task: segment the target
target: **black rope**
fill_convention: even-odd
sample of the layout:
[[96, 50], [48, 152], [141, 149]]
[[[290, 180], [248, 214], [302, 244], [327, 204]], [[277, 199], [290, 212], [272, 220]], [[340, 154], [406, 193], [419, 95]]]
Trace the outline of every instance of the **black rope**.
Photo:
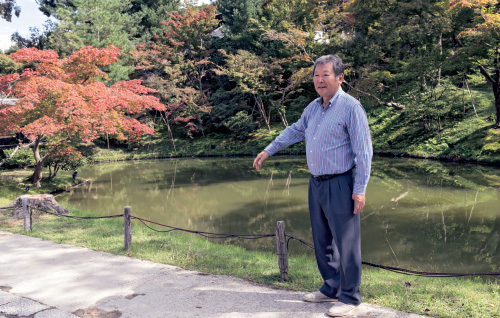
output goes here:
[[[269, 237], [274, 237], [274, 234], [263, 234], [259, 235], [251, 234], [231, 234], [215, 233], [199, 231], [189, 230], [175, 227], [155, 222], [137, 217], [131, 216], [132, 219], [136, 219], [138, 220], [147, 227], [156, 232], [162, 232], [181, 231], [189, 233], [194, 234], [200, 235], [207, 238], [218, 239], [230, 238], [253, 239], [257, 239]], [[157, 230], [147, 225], [146, 223], [154, 224], [160, 226], [169, 228], [171, 230], [160, 231], [162, 230]]]
[[311, 244], [305, 241], [295, 237], [289, 235], [285, 235], [285, 237], [288, 237], [287, 244], [287, 250], [288, 248], [288, 243], [291, 239], [296, 240], [308, 247], [312, 249], [314, 249], [314, 246]]
[[[433, 272], [415, 271], [396, 267], [381, 265], [373, 263], [362, 261], [362, 264], [382, 269], [396, 273], [401, 274], [414, 276], [429, 277], [454, 277], [477, 276], [500, 276], [500, 272], [478, 273], [453, 273]], [[294, 236], [284, 235], [288, 237], [287, 244], [287, 250], [288, 248], [288, 242], [290, 239], [294, 239], [298, 241], [308, 247], [314, 249], [313, 245], [300, 239], [293, 237]]]
[[105, 219], [112, 218], [123, 217], [124, 215], [125, 214], [117, 215], [106, 216], [96, 217], [84, 217], [72, 216], [63, 214], [53, 213], [41, 208], [31, 208], [35, 210], [36, 210], [49, 214], [60, 217], [62, 217], [79, 220], [96, 219]]
[[477, 276], [500, 276], [500, 272], [478, 273], [457, 273], [435, 272], [431, 272], [417, 271], [405, 269], [389, 266], [381, 265], [362, 261], [362, 264], [374, 267], [379, 268], [397, 273], [401, 274], [418, 276], [427, 277], [454, 277]]
[[[234, 238], [249, 239], [258, 239], [275, 236], [275, 234], [263, 234], [259, 235], [251, 234], [227, 234], [198, 231], [184, 229], [163, 224], [144, 219], [139, 217], [131, 216], [131, 219], [135, 219], [139, 221], [148, 228], [156, 232], [160, 232], [165, 233], [175, 231], [180, 231], [200, 235], [207, 238], [214, 239]], [[431, 272], [417, 271], [367, 262], [362, 261], [362, 264], [365, 265], [390, 271], [395, 273], [414, 276], [427, 277], [455, 277], [478, 276], [500, 276], [500, 272], [478, 273], [457, 273], [435, 272]], [[123, 217], [125, 214], [97, 217], [79, 217], [53, 213], [43, 209], [35, 208], [37, 210], [56, 216], [80, 220], [91, 219], [101, 219]], [[314, 249], [313, 245], [301, 239], [289, 235], [285, 235], [287, 238], [287, 251], [290, 240], [296, 240], [309, 248]], [[145, 223], [153, 224], [168, 228], [170, 230], [157, 230]]]

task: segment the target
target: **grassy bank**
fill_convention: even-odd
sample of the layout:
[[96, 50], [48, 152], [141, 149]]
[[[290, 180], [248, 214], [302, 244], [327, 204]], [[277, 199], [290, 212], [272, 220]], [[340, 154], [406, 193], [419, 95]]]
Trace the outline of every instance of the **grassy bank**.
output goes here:
[[[123, 219], [76, 220], [35, 213], [32, 233], [23, 233], [22, 220], [10, 218], [6, 210], [0, 210], [0, 229], [62, 243], [69, 244], [160, 263], [169, 264], [206, 273], [229, 275], [276, 287], [304, 291], [313, 291], [322, 285], [312, 253], [305, 255], [289, 255], [290, 280], [286, 282], [281, 281], [276, 256], [271, 253], [246, 250], [240, 247], [222, 244], [191, 234], [179, 232], [159, 233], [152, 231], [141, 224], [134, 222], [132, 226], [133, 242], [131, 250], [126, 253], [123, 249]], [[406, 276], [364, 266], [363, 272], [362, 287], [363, 301], [408, 312], [438, 317], [500, 317], [500, 308], [498, 301], [500, 294], [500, 282], [496, 280], [485, 280], [478, 277], [470, 278], [430, 278]], [[92, 216], [73, 209], [70, 215]], [[10, 202], [11, 198], [1, 198], [0, 205]]]

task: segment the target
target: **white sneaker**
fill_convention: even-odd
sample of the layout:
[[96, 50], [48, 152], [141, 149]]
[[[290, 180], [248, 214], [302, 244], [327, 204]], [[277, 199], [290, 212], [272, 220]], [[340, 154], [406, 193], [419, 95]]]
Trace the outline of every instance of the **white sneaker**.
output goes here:
[[330, 308], [327, 314], [331, 317], [343, 317], [349, 315], [356, 307], [355, 305], [342, 303], [343, 302], [337, 302]]
[[317, 292], [306, 294], [303, 298], [303, 300], [307, 302], [312, 302], [316, 303], [325, 302], [336, 302], [337, 300], [337, 298], [332, 298], [325, 295], [319, 291], [315, 291]]

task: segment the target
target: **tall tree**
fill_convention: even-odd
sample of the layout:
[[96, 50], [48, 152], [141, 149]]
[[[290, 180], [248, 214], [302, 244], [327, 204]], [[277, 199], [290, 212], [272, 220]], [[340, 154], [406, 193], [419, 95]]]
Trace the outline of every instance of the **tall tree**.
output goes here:
[[416, 1], [398, 0], [382, 0], [378, 1], [354, 0], [345, 6], [342, 37], [347, 49], [344, 52], [348, 65], [353, 67], [348, 72], [346, 80], [351, 83], [361, 96], [368, 96], [388, 106], [404, 109], [401, 105], [391, 101], [395, 99], [406, 101], [419, 108], [423, 107], [427, 111], [432, 112], [434, 106], [425, 101], [430, 95], [437, 96], [434, 92], [441, 84], [441, 71], [447, 62], [447, 58], [451, 53], [451, 46], [442, 41], [450, 32], [450, 21], [446, 11], [446, 1], [438, 0], [420, 0]]
[[[206, 6], [199, 10], [194, 9], [170, 14], [170, 20], [161, 23], [165, 26], [164, 32], [156, 36], [153, 42], [139, 46], [135, 55], [137, 59], [137, 69], [147, 77], [154, 73], [159, 74], [162, 78], [154, 77], [154, 84], [165, 93], [161, 98], [167, 107], [167, 118], [173, 122], [183, 123], [187, 129], [186, 132], [190, 135], [194, 133], [203, 132], [202, 114], [210, 111], [209, 94], [210, 90], [207, 78], [213, 75], [214, 64], [212, 60], [216, 53], [211, 32], [218, 26], [218, 21], [215, 17], [215, 6]], [[169, 87], [168, 91], [164, 87]]]
[[259, 22], [263, 14], [263, 6], [266, 0], [217, 0], [217, 9], [221, 16], [224, 23], [221, 28], [224, 33], [224, 38], [221, 47], [230, 52], [235, 52], [239, 49], [247, 50], [260, 55], [263, 53], [260, 37], [264, 31], [259, 28]]
[[[57, 25], [50, 36], [51, 48], [61, 55], [68, 55], [85, 46], [91, 46], [99, 48], [104, 48], [111, 44], [118, 47], [125, 53], [130, 52], [134, 47], [140, 32], [139, 22], [142, 14], [129, 14], [132, 7], [132, 0], [72, 0], [70, 1], [59, 1], [45, 2], [45, 8], [49, 8], [48, 12], [58, 20]], [[128, 64], [127, 55], [125, 54], [120, 57], [120, 62], [110, 65], [110, 79], [115, 82], [119, 80], [127, 79], [134, 68]]]
[[259, 18], [262, 14], [262, 8], [264, 4], [264, 0], [221, 0], [217, 1], [217, 9], [221, 14], [229, 32], [235, 36], [239, 35], [248, 29], [249, 24], [254, 20]]
[[466, 61], [475, 66], [490, 85], [494, 94], [496, 119], [495, 128], [500, 129], [500, 2], [495, 0], [449, 0], [450, 9], [453, 14], [456, 34], [454, 39], [458, 47], [456, 59], [462, 62]]
[[49, 38], [56, 25], [50, 20], [48, 20], [44, 23], [43, 28], [37, 27], [29, 27], [30, 33], [29, 37], [23, 37], [18, 31], [11, 35], [11, 39], [15, 44], [17, 50], [21, 48], [28, 48], [33, 47], [42, 50], [49, 49], [50, 43]]
[[162, 34], [163, 29], [160, 23], [163, 21], [167, 21], [170, 19], [169, 12], [174, 12], [179, 10], [180, 0], [134, 0], [131, 2], [132, 6], [128, 11], [129, 14], [137, 14], [141, 17], [139, 23], [142, 29], [140, 37], [142, 43], [152, 40], [154, 34]]
[[[270, 124], [271, 116], [270, 95], [276, 92], [276, 87], [280, 82], [280, 66], [275, 64], [269, 64], [265, 63], [256, 55], [244, 50], [240, 50], [235, 54], [225, 54], [227, 61], [227, 66], [221, 73], [226, 75], [237, 84], [233, 90], [234, 92], [249, 96], [249, 100], [255, 110], [259, 113], [261, 118], [270, 132]], [[283, 112], [280, 113], [284, 125], [287, 126], [287, 122]]]
[[[150, 96], [155, 90], [142, 86], [140, 80], [121, 81], [108, 87], [97, 79], [107, 79], [107, 74], [100, 69], [118, 60], [119, 50], [113, 46], [102, 49], [85, 47], [62, 59], [52, 50], [42, 51], [35, 48], [23, 49], [9, 56], [15, 61], [29, 64], [31, 68], [27, 68], [20, 74], [16, 73], [0, 77], [0, 88], [6, 94], [12, 93], [18, 99], [16, 104], [0, 108], [0, 133], [5, 134], [21, 133], [28, 137], [33, 144], [33, 152], [36, 163], [32, 182], [39, 187], [41, 182], [43, 166], [46, 160], [62, 149], [75, 152], [80, 143], [87, 143], [107, 134], [133, 142], [146, 133], [152, 134], [153, 130], [135, 119], [133, 115], [148, 109], [165, 110], [156, 97]], [[43, 152], [39, 149], [44, 144]]]
[[1, 18], [6, 20], [6, 21], [10, 22], [12, 21], [12, 17], [13, 13], [16, 17], [19, 17], [21, 12], [21, 8], [17, 5], [16, 0], [0, 0], [0, 14]]

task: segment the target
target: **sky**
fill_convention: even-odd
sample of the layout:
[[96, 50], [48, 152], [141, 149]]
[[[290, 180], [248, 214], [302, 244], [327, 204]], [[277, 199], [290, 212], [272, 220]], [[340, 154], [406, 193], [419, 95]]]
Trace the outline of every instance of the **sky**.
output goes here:
[[[19, 18], [13, 15], [12, 22], [8, 22], [5, 20], [0, 18], [0, 50], [4, 51], [7, 49], [13, 44], [10, 39], [12, 34], [18, 31], [24, 38], [30, 35], [29, 27], [39, 27], [41, 30], [44, 23], [48, 18], [38, 10], [38, 4], [33, 0], [16, 0], [17, 5], [21, 7], [21, 12]], [[198, 0], [198, 4], [212, 2], [209, 0]]]
[[12, 22], [8, 22], [4, 19], [0, 19], [0, 50], [7, 50], [12, 44], [10, 39], [11, 35], [17, 31], [24, 37], [29, 36], [29, 27], [33, 27], [37, 26], [41, 28], [48, 18], [38, 10], [38, 4], [33, 0], [16, 0], [17, 5], [21, 7], [21, 12], [19, 18], [13, 15]]

